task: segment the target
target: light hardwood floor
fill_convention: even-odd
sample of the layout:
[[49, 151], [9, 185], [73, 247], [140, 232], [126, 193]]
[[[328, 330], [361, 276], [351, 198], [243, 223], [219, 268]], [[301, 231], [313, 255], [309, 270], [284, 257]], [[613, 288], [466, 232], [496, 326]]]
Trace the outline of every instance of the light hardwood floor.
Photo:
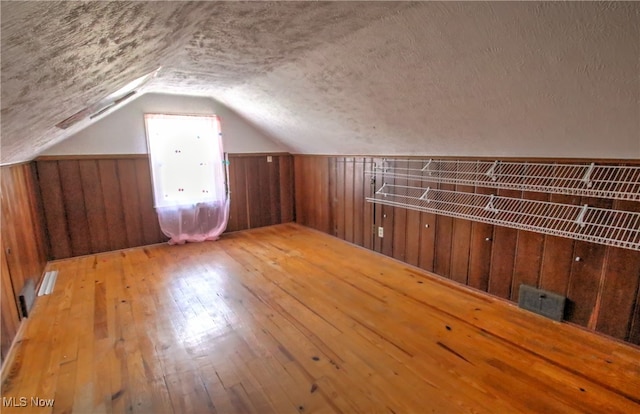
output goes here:
[[[28, 409], [3, 407], [2, 412], [151, 413], [331, 413], [452, 413], [463, 412], [486, 413], [640, 413], [640, 349], [533, 315], [504, 302], [452, 284], [417, 269], [294, 224], [288, 224], [225, 235], [220, 241], [180, 246], [159, 245], [54, 262], [47, 266], [60, 271], [54, 294], [38, 299], [2, 390], [5, 406], [11, 397], [27, 397]], [[31, 407], [31, 397], [56, 400], [52, 409]]]

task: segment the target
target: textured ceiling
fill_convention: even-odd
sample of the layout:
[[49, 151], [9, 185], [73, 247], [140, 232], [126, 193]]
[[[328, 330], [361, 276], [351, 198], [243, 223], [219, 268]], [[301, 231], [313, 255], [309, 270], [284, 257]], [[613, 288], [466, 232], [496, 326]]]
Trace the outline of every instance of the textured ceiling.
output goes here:
[[1, 65], [2, 163], [23, 161], [88, 125], [86, 121], [62, 132], [53, 125], [161, 65], [162, 69], [146, 90], [215, 97], [292, 150], [306, 153], [466, 155], [489, 156], [543, 156], [613, 158], [640, 158], [640, 3], [547, 3], [259, 2], [2, 2]]

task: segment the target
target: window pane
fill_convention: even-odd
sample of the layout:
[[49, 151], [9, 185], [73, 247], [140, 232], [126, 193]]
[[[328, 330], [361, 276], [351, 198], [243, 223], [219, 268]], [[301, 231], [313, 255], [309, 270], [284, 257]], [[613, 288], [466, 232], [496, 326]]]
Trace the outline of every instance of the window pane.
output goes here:
[[223, 200], [225, 196], [224, 187], [224, 174], [219, 123], [216, 116], [186, 116], [146, 114], [145, 118], [152, 171], [156, 207], [161, 207], [190, 204], [195, 204], [201, 202]]

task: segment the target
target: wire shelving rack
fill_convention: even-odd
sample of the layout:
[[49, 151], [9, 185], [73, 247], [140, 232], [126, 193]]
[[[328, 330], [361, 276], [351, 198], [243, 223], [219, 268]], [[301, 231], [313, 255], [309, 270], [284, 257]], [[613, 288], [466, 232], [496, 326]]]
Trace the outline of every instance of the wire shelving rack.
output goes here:
[[417, 180], [425, 182], [434, 182], [528, 191], [628, 200], [640, 201], [640, 166], [627, 166], [584, 164], [554, 164], [523, 162], [442, 160], [394, 159], [384, 159], [382, 163], [374, 166], [372, 171], [366, 172], [370, 175], [380, 174], [384, 177]]
[[574, 205], [482, 194], [390, 184], [385, 183], [373, 196], [366, 199], [370, 202], [405, 208], [518, 229], [536, 232], [640, 251], [640, 212], [635, 212], [591, 207], [587, 205]]

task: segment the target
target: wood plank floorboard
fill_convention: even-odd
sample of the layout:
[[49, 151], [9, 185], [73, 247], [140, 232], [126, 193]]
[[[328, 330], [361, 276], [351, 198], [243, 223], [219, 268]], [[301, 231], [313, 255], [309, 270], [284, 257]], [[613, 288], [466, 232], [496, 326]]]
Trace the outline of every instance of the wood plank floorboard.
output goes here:
[[[640, 413], [640, 349], [567, 324], [554, 322], [521, 310], [508, 303], [455, 284], [413, 267], [293, 223], [224, 235], [219, 241], [179, 246], [157, 245], [52, 262], [46, 268], [60, 271], [54, 294], [38, 298], [16, 348], [16, 357], [2, 385], [3, 413], [457, 413]], [[33, 407], [31, 397], [54, 400], [53, 407]], [[17, 407], [23, 396], [29, 409]]]

